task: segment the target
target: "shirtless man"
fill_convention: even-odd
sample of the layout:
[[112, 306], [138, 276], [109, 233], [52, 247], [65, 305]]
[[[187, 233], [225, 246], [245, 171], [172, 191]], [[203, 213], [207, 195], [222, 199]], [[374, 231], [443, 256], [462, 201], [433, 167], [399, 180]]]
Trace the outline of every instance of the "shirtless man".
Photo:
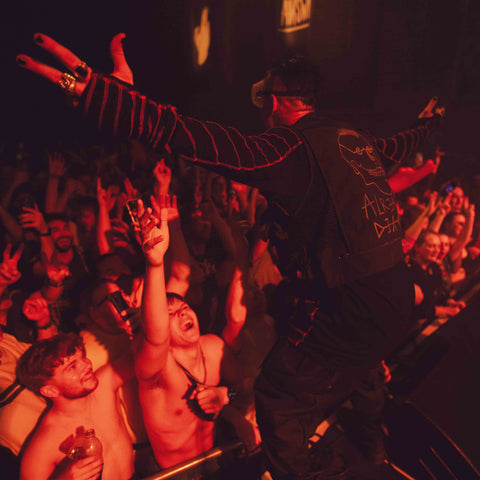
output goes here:
[[[124, 381], [119, 372], [123, 370], [120, 365], [115, 364], [115, 370], [110, 363], [93, 373], [91, 361], [86, 357], [82, 338], [69, 333], [38, 342], [28, 349], [18, 362], [17, 375], [19, 379], [26, 387], [50, 400], [53, 405], [40, 422], [22, 457], [20, 480], [61, 480], [96, 480], [102, 471], [102, 480], [129, 480], [134, 473], [132, 444], [118, 408], [117, 391]], [[103, 446], [103, 458], [89, 457], [75, 461], [70, 459], [67, 455], [76, 434], [91, 428], [95, 429], [96, 434]]]
[[[161, 223], [149, 208], [145, 213], [140, 201], [139, 210], [141, 217], [142, 242], [147, 264], [142, 307], [144, 336], [136, 353], [135, 368], [139, 384], [139, 392], [146, 429], [157, 461], [162, 468], [167, 468], [196, 456], [212, 448], [214, 439], [213, 433], [215, 416], [230, 402], [229, 389], [219, 385], [220, 379], [233, 380], [237, 374], [233, 357], [223, 340], [215, 335], [200, 335], [196, 314], [179, 296], [166, 295], [164, 272], [164, 257], [169, 241], [166, 208], [161, 210]], [[157, 203], [152, 199], [156, 212], [160, 213]]]

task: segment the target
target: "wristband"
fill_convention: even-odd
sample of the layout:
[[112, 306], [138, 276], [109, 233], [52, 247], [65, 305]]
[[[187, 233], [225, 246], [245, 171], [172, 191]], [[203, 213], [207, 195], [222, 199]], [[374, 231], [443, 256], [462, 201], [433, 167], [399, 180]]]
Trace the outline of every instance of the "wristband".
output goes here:
[[63, 287], [64, 283], [63, 281], [56, 283], [51, 282], [49, 281], [47, 285], [51, 287], [58, 288]]
[[50, 236], [51, 232], [51, 231], [49, 228], [46, 233], [43, 233], [39, 232], [39, 236]]
[[233, 403], [236, 398], [237, 394], [237, 393], [232, 387], [228, 387], [227, 392], [227, 393], [229, 400], [229, 404]]
[[44, 330], [49, 328], [54, 325], [54, 324], [51, 318], [50, 318], [48, 323], [46, 325], [42, 326], [37, 325], [37, 329], [40, 330]]

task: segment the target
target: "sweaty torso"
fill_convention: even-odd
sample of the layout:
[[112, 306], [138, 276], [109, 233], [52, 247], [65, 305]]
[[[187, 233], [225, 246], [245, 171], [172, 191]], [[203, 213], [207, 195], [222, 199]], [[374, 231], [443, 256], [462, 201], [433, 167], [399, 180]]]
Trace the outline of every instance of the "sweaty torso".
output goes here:
[[[195, 405], [195, 400], [188, 399], [193, 390], [192, 382], [181, 368], [176, 363], [173, 355], [169, 355], [164, 372], [154, 383], [139, 382], [139, 392], [143, 413], [145, 426], [157, 461], [162, 468], [167, 468], [194, 457], [213, 447], [213, 436], [214, 422], [201, 415]], [[213, 336], [207, 335], [202, 337], [200, 341], [204, 352], [207, 385], [218, 385], [220, 378], [220, 370], [221, 354], [218, 350], [217, 341], [211, 342]], [[204, 369], [201, 361], [193, 367], [189, 368], [190, 372], [202, 382], [204, 377]]]
[[[25, 453], [22, 463], [22, 474], [21, 479], [34, 478], [27, 474], [33, 471], [37, 472], [35, 478], [40, 480], [49, 478], [52, 471], [59, 474], [66, 468], [71, 460], [66, 456], [72, 444], [77, 431], [93, 428], [103, 447], [103, 463], [102, 480], [128, 480], [133, 474], [133, 449], [124, 422], [120, 414], [117, 393], [100, 381], [97, 389], [89, 395], [85, 408], [77, 414], [66, 415], [57, 411], [54, 407], [46, 414]], [[39, 472], [48, 472], [44, 477]]]

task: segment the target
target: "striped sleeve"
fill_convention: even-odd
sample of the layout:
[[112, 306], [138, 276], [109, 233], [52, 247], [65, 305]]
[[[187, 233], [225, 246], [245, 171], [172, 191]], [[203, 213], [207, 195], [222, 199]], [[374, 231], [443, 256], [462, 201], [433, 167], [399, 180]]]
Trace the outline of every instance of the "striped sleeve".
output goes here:
[[94, 73], [80, 101], [85, 119], [99, 130], [112, 135], [139, 140], [146, 145], [158, 150], [164, 149], [189, 160], [208, 166], [216, 165], [233, 170], [254, 170], [267, 167], [282, 161], [302, 144], [301, 140], [293, 130], [287, 127], [277, 127], [257, 136], [245, 136], [233, 127], [226, 127], [218, 123], [198, 120], [178, 114], [174, 107], [157, 103], [111, 78]]
[[420, 144], [435, 126], [436, 122], [436, 118], [434, 117], [418, 124], [416, 127], [406, 131], [398, 133], [392, 137], [375, 139], [376, 147], [384, 157], [395, 163], [400, 163], [411, 155], [415, 153], [419, 147]]

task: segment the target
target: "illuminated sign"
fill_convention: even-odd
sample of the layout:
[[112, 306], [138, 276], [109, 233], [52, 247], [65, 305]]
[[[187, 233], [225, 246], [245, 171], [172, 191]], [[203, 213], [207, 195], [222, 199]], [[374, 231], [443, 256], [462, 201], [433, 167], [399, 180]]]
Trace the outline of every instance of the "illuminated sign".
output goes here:
[[208, 57], [209, 51], [211, 34], [209, 16], [209, 7], [204, 7], [201, 12], [200, 25], [195, 26], [193, 33], [193, 40], [197, 56], [196, 62], [198, 66], [202, 66], [206, 61]]
[[311, 10], [312, 0], [283, 0], [280, 16], [280, 22], [279, 31], [285, 33], [289, 33], [310, 27], [311, 15]]

